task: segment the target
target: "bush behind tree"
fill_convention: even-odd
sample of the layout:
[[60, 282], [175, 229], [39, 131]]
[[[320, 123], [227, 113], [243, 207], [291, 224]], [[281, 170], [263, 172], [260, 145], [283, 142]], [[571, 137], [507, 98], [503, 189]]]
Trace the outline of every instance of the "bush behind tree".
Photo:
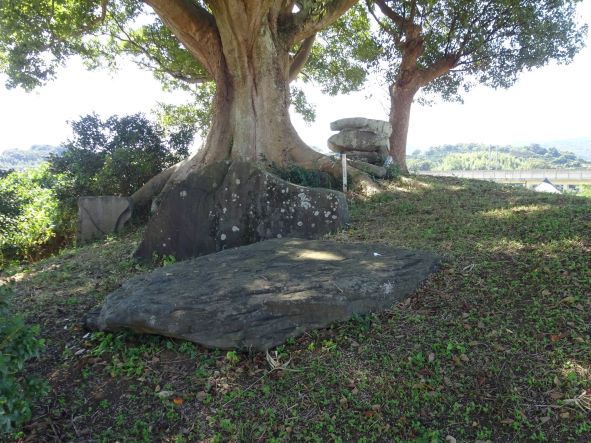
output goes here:
[[0, 265], [5, 265], [11, 261], [34, 260], [53, 252], [70, 241], [74, 236], [78, 196], [106, 195], [129, 196], [151, 178], [188, 155], [188, 147], [192, 142], [194, 130], [192, 126], [181, 123], [167, 129], [149, 120], [141, 114], [120, 117], [114, 116], [102, 121], [95, 113], [71, 122], [74, 137], [63, 145], [59, 153], [50, 154], [49, 163], [22, 172], [14, 171], [6, 172], [0, 176]]
[[64, 150], [59, 154], [51, 155], [49, 159], [51, 172], [65, 175], [64, 187], [56, 190], [61, 203], [71, 208], [75, 208], [78, 197], [86, 195], [105, 195], [128, 196], [132, 194], [155, 175], [186, 157], [193, 139], [194, 129], [191, 125], [177, 125], [168, 130], [151, 121], [141, 114], [120, 117], [112, 116], [103, 121], [97, 114], [89, 114], [71, 123], [74, 135], [64, 146]]

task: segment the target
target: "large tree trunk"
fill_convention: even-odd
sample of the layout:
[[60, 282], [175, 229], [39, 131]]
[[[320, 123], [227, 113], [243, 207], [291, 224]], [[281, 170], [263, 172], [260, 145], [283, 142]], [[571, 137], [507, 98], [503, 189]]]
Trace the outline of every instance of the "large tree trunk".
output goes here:
[[[289, 82], [303, 65], [316, 32], [331, 23], [354, 4], [356, 0], [332, 0], [327, 3], [325, 16], [314, 20], [307, 16], [302, 22], [296, 14], [291, 14], [290, 2], [251, 0], [246, 1], [224, 0], [209, 3], [211, 13], [187, 0], [146, 0], [186, 47], [206, 68], [215, 82], [217, 90], [214, 99], [212, 126], [204, 147], [194, 155], [177, 166], [163, 190], [185, 179], [189, 173], [209, 164], [224, 160], [241, 160], [262, 161], [283, 167], [292, 164], [328, 172], [337, 177], [341, 174], [340, 164], [308, 147], [300, 138], [292, 125], [289, 114]], [[366, 174], [351, 168], [351, 175], [367, 185], [372, 181]], [[301, 44], [300, 50], [294, 57], [289, 51], [294, 45]]]
[[416, 93], [416, 88], [406, 88], [393, 84], [390, 89], [391, 106], [390, 115], [390, 122], [392, 126], [392, 133], [390, 137], [390, 154], [394, 162], [400, 169], [402, 173], [408, 173], [406, 162], [406, 151], [408, 131], [410, 119], [410, 115], [413, 99]]
[[[274, 35], [267, 17], [263, 17], [257, 28], [243, 27], [231, 22], [219, 28], [224, 60], [215, 77], [217, 91], [214, 99], [212, 127], [203, 148], [184, 162], [172, 176], [170, 184], [184, 179], [188, 173], [209, 164], [226, 159], [260, 161], [283, 166], [297, 164], [305, 167], [318, 168], [319, 162], [326, 167], [329, 163], [322, 159], [322, 155], [313, 150], [302, 141], [291, 123], [289, 112], [289, 80], [290, 74], [289, 43]], [[218, 26], [223, 19], [231, 21], [231, 10], [220, 10], [216, 16]], [[245, 35], [239, 35], [242, 29]]]

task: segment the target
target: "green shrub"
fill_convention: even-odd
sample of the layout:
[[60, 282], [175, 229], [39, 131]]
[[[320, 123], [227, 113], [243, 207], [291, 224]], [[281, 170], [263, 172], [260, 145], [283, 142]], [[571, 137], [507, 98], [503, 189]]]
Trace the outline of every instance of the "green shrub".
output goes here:
[[60, 178], [49, 173], [47, 163], [38, 167], [21, 172], [11, 172], [0, 179], [0, 264], [12, 260], [29, 260], [40, 255], [50, 246], [59, 244], [72, 220], [60, 208], [54, 189]]
[[130, 196], [151, 178], [184, 158], [188, 155], [188, 148], [193, 138], [193, 128], [182, 125], [167, 131], [140, 114], [121, 117], [113, 116], [103, 121], [94, 113], [71, 123], [74, 135], [63, 147], [63, 151], [48, 157], [52, 172], [64, 175], [65, 179], [60, 187], [55, 190], [61, 203], [71, 208], [76, 208], [78, 196], [111, 195]]
[[269, 168], [270, 172], [291, 183], [303, 186], [315, 188], [319, 188], [340, 189], [340, 184], [333, 177], [326, 173], [316, 170], [309, 170], [296, 165], [292, 165], [285, 168], [282, 168], [273, 163]]
[[402, 174], [399, 166], [395, 164], [391, 164], [385, 167], [386, 171], [386, 174], [384, 178], [388, 180], [395, 180], [401, 177]]
[[[34, 260], [55, 251], [74, 235], [78, 197], [86, 195], [130, 195], [151, 178], [188, 155], [188, 148], [193, 138], [193, 129], [181, 123], [168, 131], [139, 114], [121, 117], [113, 116], [104, 121], [92, 114], [71, 123], [74, 135], [72, 139], [62, 147], [59, 153], [50, 155], [49, 163], [23, 172], [5, 172], [0, 175], [0, 267], [13, 260]], [[135, 215], [142, 215], [142, 208], [136, 208]]]
[[0, 287], [0, 436], [13, 431], [31, 418], [31, 404], [33, 400], [47, 393], [48, 387], [47, 383], [24, 372], [25, 363], [31, 358], [38, 357], [44, 346], [44, 340], [37, 337], [39, 332], [38, 326], [27, 326], [21, 316], [15, 316], [8, 308], [9, 297], [11, 293], [10, 289], [5, 285]]

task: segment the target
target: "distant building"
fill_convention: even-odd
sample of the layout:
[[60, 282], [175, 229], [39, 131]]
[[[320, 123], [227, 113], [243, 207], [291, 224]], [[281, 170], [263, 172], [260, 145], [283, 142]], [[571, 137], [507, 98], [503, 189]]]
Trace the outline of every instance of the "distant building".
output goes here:
[[542, 181], [542, 182], [534, 187], [535, 192], [544, 192], [548, 193], [561, 194], [562, 192], [552, 183], [546, 178]]

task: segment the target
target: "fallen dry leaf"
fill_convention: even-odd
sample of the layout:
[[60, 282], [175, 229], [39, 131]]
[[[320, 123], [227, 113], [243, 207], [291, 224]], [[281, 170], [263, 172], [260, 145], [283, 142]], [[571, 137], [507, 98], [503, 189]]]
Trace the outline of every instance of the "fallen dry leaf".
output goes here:
[[556, 334], [550, 335], [550, 339], [552, 342], [556, 342], [563, 339], [564, 338], [568, 336], [568, 334], [564, 333], [560, 333], [562, 334]]

